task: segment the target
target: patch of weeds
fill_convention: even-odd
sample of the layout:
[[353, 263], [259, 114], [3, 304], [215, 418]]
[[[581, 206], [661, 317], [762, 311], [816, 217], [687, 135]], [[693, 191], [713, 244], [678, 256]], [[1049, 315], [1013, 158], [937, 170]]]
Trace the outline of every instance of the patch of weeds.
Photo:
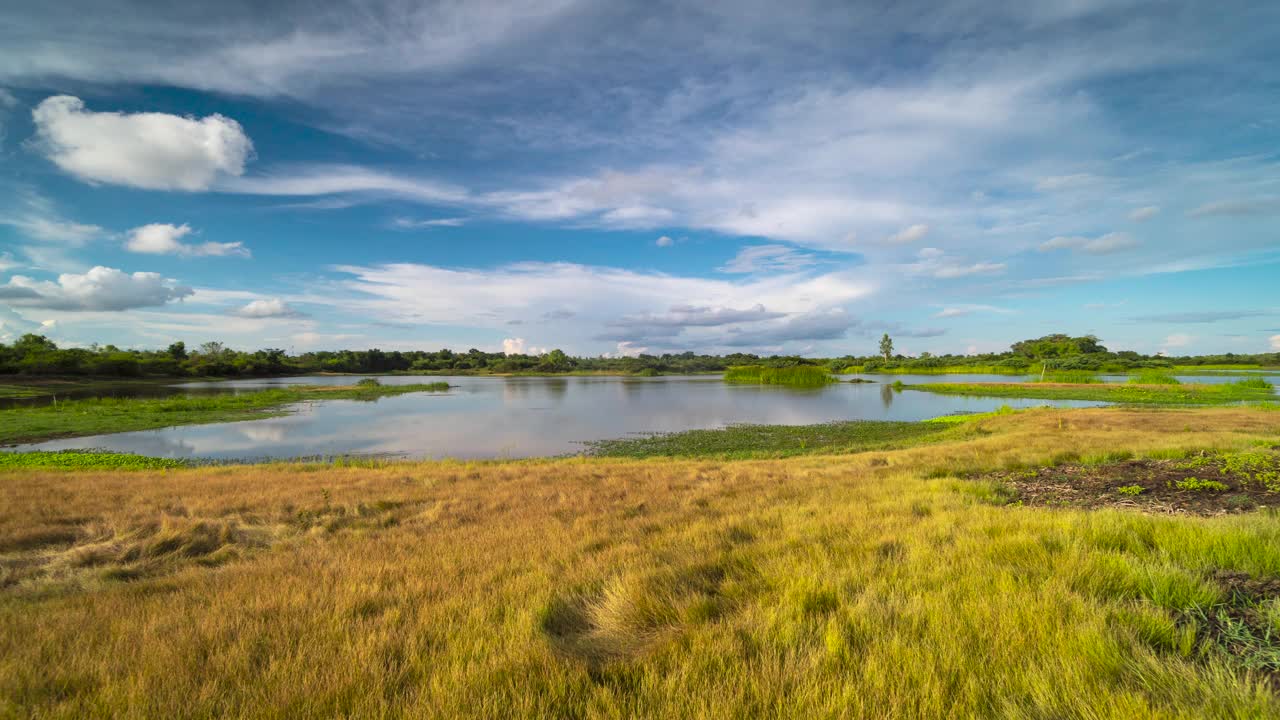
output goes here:
[[1128, 485], [1116, 488], [1116, 492], [1122, 495], [1129, 496], [1138, 496], [1147, 490], [1142, 485]]
[[1212, 480], [1205, 480], [1197, 478], [1193, 476], [1174, 482], [1174, 486], [1178, 489], [1196, 492], [1219, 492], [1229, 490], [1228, 486], [1221, 482]]

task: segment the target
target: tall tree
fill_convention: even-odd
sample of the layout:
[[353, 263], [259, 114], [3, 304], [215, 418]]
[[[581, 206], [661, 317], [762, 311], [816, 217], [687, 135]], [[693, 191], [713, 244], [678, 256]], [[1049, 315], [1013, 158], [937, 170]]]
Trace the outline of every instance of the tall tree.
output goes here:
[[890, 359], [893, 352], [893, 341], [887, 333], [884, 333], [879, 343], [879, 349], [887, 363]]

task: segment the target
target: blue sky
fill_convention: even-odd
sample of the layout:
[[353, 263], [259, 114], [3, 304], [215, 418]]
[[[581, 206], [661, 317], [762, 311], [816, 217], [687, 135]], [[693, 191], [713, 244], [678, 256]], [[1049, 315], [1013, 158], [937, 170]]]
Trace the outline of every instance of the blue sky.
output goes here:
[[69, 345], [99, 342], [144, 348], [217, 339], [235, 347], [539, 350], [557, 347], [582, 355], [676, 351], [869, 355], [886, 330], [903, 352], [984, 352], [1048, 332], [1095, 333], [1111, 348], [1177, 354], [1280, 351], [1280, 5], [1254, 2], [799, 2], [607, 3], [560, 0], [493, 2], [162, 3], [101, 1], [23, 4], [0, 11], [0, 342], [34, 330]]

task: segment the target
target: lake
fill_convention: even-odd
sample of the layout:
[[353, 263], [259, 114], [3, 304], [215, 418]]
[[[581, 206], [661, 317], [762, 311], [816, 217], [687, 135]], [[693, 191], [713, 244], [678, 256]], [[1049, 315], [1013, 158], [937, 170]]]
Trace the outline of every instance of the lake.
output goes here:
[[[718, 376], [610, 377], [434, 377], [392, 376], [379, 378], [385, 385], [444, 380], [455, 386], [448, 393], [417, 393], [369, 401], [335, 400], [298, 404], [289, 415], [252, 421], [187, 426], [50, 441], [15, 447], [18, 451], [93, 448], [166, 457], [225, 459], [257, 459], [366, 454], [419, 458], [507, 458], [580, 453], [583, 441], [623, 437], [635, 433], [680, 431], [741, 423], [798, 425], [844, 420], [914, 421], [953, 413], [990, 411], [1003, 405], [1085, 407], [1103, 403], [947, 396], [916, 392], [895, 392], [886, 384], [834, 384], [824, 388], [799, 390], [781, 387], [725, 384]], [[304, 376], [177, 385], [171, 391], [181, 393], [238, 392], [290, 384], [354, 384], [360, 376]], [[872, 376], [877, 381], [925, 382], [1010, 379], [990, 376]]]

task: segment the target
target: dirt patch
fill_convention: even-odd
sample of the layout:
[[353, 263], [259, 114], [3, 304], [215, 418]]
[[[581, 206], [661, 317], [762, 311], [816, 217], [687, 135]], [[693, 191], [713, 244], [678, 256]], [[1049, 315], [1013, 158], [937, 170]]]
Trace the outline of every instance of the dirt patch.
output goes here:
[[1246, 453], [1203, 454], [1179, 460], [1134, 459], [1102, 464], [1065, 464], [1022, 470], [991, 473], [979, 478], [999, 482], [1012, 490], [1011, 503], [1032, 506], [1067, 507], [1088, 509], [1106, 507], [1128, 508], [1148, 512], [1207, 516], [1247, 512], [1280, 507], [1280, 483], [1275, 483], [1275, 468], [1280, 468], [1280, 453], [1255, 451]]
[[1254, 578], [1244, 572], [1217, 571], [1211, 577], [1228, 593], [1225, 603], [1209, 608], [1193, 608], [1183, 612], [1178, 619], [1180, 623], [1195, 625], [1197, 632], [1197, 642], [1202, 658], [1217, 654], [1226, 658], [1229, 664], [1241, 670], [1259, 675], [1273, 692], [1280, 692], [1280, 638], [1275, 637], [1263, 612], [1262, 607], [1280, 596], [1280, 578]]

